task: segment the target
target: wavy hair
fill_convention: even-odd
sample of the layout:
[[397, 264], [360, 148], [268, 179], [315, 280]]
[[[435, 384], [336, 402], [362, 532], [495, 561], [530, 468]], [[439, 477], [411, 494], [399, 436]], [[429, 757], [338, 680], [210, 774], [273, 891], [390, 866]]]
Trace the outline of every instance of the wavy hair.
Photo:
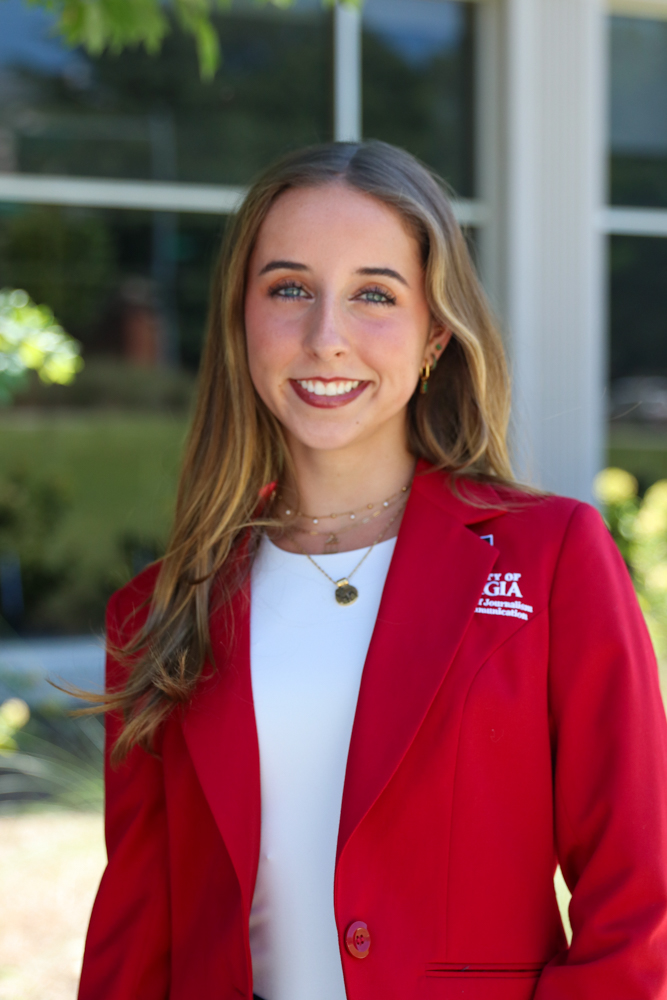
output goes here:
[[282, 479], [289, 459], [282, 428], [255, 391], [249, 371], [244, 324], [244, 306], [247, 266], [260, 228], [275, 200], [288, 189], [343, 183], [374, 197], [397, 211], [421, 245], [426, 293], [433, 319], [454, 334], [423, 395], [416, 390], [408, 405], [408, 441], [413, 454], [454, 475], [514, 484], [506, 443], [510, 401], [508, 378], [501, 339], [443, 183], [409, 153], [382, 142], [330, 143], [295, 151], [273, 164], [255, 181], [228, 229], [213, 279], [206, 342], [202, 359], [197, 401], [182, 468], [172, 531], [143, 626], [125, 629], [130, 638], [110, 652], [129, 668], [123, 689], [108, 691], [90, 711], [117, 710], [125, 721], [112, 753], [117, 762], [137, 743], [150, 751], [157, 729], [176, 705], [189, 701], [210, 655], [209, 617], [214, 589], [227, 601], [250, 565], [254, 545], [248, 544], [269, 521], [263, 517], [259, 500], [266, 485]]

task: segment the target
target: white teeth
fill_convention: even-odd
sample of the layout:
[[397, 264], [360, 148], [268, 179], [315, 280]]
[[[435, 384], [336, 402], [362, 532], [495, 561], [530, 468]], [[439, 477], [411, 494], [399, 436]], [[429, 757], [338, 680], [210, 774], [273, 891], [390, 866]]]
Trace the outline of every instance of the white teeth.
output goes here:
[[334, 396], [348, 393], [357, 388], [360, 384], [359, 380], [351, 381], [353, 380], [325, 382], [317, 379], [315, 380], [297, 380], [300, 385], [309, 392], [318, 395]]

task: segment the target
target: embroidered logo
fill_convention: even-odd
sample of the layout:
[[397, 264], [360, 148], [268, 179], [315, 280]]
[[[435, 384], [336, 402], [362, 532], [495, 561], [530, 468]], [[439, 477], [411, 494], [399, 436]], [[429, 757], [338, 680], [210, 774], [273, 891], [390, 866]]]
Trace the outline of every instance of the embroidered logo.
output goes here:
[[523, 595], [519, 585], [521, 573], [490, 573], [474, 613], [518, 618], [527, 621], [529, 614], [533, 613], [533, 606], [523, 603]]

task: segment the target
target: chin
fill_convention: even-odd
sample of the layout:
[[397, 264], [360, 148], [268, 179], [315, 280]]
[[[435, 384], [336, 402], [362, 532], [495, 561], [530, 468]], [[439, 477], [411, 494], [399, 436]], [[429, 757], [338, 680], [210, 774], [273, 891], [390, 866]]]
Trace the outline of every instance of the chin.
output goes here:
[[361, 439], [359, 435], [355, 434], [318, 434], [296, 433], [290, 430], [290, 436], [294, 441], [298, 442], [301, 446], [310, 450], [329, 451], [341, 450], [359, 443]]
[[301, 421], [284, 421], [283, 425], [289, 436], [294, 442], [298, 442], [302, 447], [315, 450], [330, 451], [342, 449], [354, 445], [367, 436], [367, 430], [357, 422], [336, 426], [335, 421], [317, 421], [310, 425]]

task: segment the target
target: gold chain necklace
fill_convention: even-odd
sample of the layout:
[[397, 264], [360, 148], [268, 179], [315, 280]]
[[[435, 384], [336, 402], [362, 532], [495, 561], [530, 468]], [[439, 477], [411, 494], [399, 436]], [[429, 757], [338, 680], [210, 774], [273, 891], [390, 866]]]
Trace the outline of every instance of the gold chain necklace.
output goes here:
[[358, 590], [349, 581], [368, 557], [374, 548], [381, 540], [395, 521], [405, 508], [404, 503], [383, 529], [351, 572], [339, 580], [334, 580], [311, 556], [294, 538], [292, 539], [295, 545], [320, 572], [336, 587], [335, 598], [339, 605], [346, 606], [354, 603], [358, 597]]
[[[365, 507], [355, 510], [339, 513], [315, 515], [306, 514], [302, 511], [289, 508], [285, 509], [285, 515], [289, 517], [301, 517], [311, 521], [314, 524], [318, 524], [320, 520], [343, 518], [348, 518], [355, 521], [359, 514], [366, 510], [372, 510], [377, 506], [384, 508], [389, 507], [394, 500], [408, 491], [410, 485], [406, 485], [394, 494], [382, 501], [373, 503], [366, 504]], [[284, 502], [282, 495], [278, 495], [277, 499]], [[377, 516], [378, 511], [372, 516]]]
[[[325, 550], [330, 549], [335, 551], [339, 544], [340, 537], [369, 523], [387, 511], [396, 501], [395, 497], [394, 500], [387, 502], [385, 506], [378, 508], [371, 513], [344, 526], [344, 527], [331, 530], [320, 531], [307, 528], [300, 528], [296, 526], [291, 526], [289, 530], [291, 534], [293, 533], [306, 534], [312, 537], [323, 537]], [[397, 494], [398, 497], [403, 494]]]

